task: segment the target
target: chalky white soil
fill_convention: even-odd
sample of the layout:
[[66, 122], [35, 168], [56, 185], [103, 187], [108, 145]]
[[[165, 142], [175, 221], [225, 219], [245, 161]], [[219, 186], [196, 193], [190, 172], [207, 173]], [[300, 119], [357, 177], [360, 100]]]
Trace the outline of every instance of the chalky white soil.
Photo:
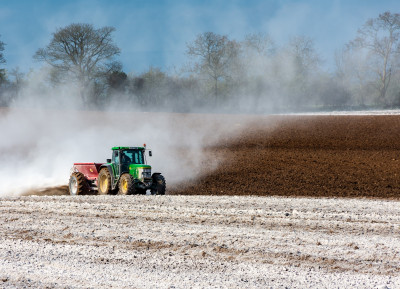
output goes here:
[[0, 198], [0, 288], [44, 287], [53, 288], [286, 288], [400, 288], [400, 202], [383, 200], [258, 197], [206, 196], [32, 196]]

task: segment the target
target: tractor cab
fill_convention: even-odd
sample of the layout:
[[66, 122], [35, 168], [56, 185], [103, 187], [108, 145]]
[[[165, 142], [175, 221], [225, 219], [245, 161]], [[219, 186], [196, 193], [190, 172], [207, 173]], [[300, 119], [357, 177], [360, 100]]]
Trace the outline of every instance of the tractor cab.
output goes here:
[[145, 156], [144, 151], [146, 149], [139, 147], [118, 149], [118, 147], [114, 147], [116, 148], [113, 148], [112, 161], [113, 163], [130, 164], [146, 164]]

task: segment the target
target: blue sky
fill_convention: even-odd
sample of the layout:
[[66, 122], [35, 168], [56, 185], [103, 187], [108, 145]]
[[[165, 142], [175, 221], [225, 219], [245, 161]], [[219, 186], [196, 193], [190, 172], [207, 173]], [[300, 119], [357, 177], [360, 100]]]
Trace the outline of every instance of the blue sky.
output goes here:
[[318, 0], [258, 0], [213, 0], [168, 0], [63, 0], [0, 0], [0, 40], [6, 44], [4, 54], [7, 62], [4, 67], [8, 70], [18, 67], [26, 73], [30, 68], [36, 69], [43, 65], [34, 61], [32, 57], [36, 50], [47, 45], [56, 29], [64, 27], [72, 23], [90, 23], [96, 27], [115, 26], [114, 41], [121, 49], [121, 54], [118, 59], [122, 62], [124, 71], [128, 73], [139, 73], [154, 65], [165, 70], [181, 67], [187, 60], [185, 54], [186, 44], [194, 39], [197, 34], [208, 31], [228, 35], [231, 39], [242, 40], [247, 33], [267, 33], [278, 45], [282, 45], [295, 35], [304, 35], [313, 39], [317, 50], [324, 60], [326, 68], [332, 69], [334, 61], [334, 52], [356, 36], [357, 30], [370, 18], [374, 18], [383, 12], [400, 13], [400, 0], [367, 0], [363, 1], [347, 0], [334, 0], [330, 1]]

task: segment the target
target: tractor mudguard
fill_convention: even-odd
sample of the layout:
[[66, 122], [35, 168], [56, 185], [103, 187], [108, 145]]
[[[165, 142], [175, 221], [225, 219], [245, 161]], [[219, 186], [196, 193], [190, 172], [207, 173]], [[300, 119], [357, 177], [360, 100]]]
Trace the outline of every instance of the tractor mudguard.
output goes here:
[[111, 177], [111, 188], [113, 191], [116, 187], [119, 179], [120, 178], [116, 179], [115, 176], [112, 166], [109, 164], [105, 164], [103, 165], [99, 168], [99, 172], [102, 168], [104, 168], [108, 169]]

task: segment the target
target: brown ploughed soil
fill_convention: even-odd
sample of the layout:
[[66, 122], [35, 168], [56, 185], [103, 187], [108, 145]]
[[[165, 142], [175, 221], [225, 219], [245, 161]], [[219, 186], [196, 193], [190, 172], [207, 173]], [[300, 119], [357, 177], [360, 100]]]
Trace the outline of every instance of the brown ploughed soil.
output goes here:
[[206, 148], [209, 152], [224, 159], [216, 171], [211, 171], [193, 182], [187, 182], [184, 187], [171, 189], [168, 194], [219, 195], [264, 195], [331, 197], [361, 197], [400, 198], [400, 116], [384, 116], [277, 116], [261, 117], [237, 139], [227, 139], [212, 147]]

